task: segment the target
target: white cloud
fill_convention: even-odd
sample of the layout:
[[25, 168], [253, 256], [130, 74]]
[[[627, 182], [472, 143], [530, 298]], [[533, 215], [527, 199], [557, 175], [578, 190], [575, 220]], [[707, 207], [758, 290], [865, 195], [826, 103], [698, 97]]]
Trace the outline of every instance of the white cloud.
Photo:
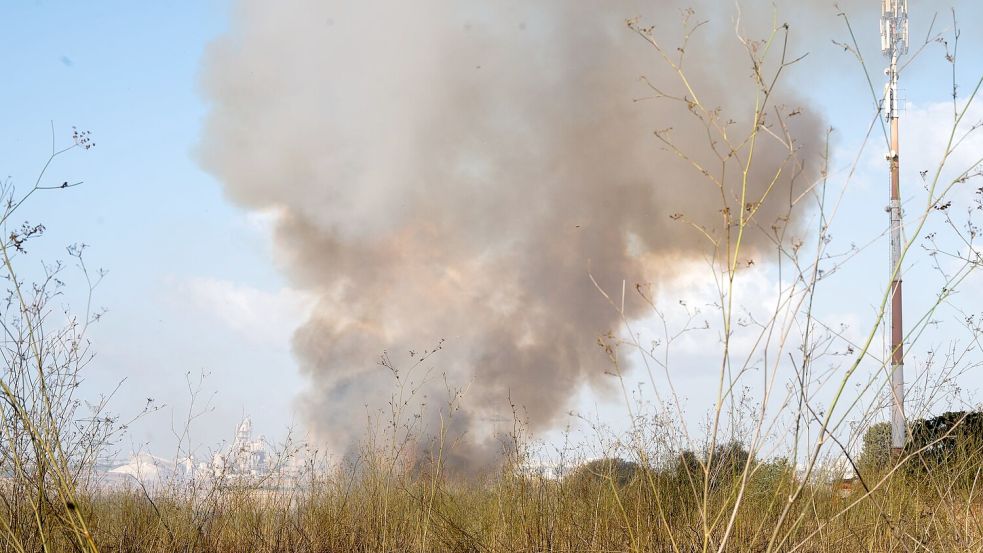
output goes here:
[[[927, 176], [930, 180], [938, 166], [949, 140], [954, 121], [953, 108], [952, 104], [947, 102], [939, 102], [920, 106], [914, 106], [903, 114], [901, 121], [902, 142], [901, 157], [902, 168], [907, 167], [910, 174], [916, 171], [928, 171]], [[955, 135], [955, 141], [958, 145], [948, 159], [939, 186], [945, 186], [949, 181], [979, 162], [983, 153], [983, 129], [973, 129], [983, 118], [983, 105], [977, 102], [972, 105], [963, 118]], [[953, 191], [958, 197], [965, 197], [970, 186], [955, 187]], [[958, 142], [965, 135], [965, 139]]]
[[247, 227], [265, 236], [271, 236], [274, 230], [276, 223], [282, 214], [283, 209], [273, 208], [269, 208], [249, 211], [244, 214], [244, 220]]
[[314, 300], [309, 294], [285, 287], [275, 291], [263, 290], [241, 282], [202, 277], [196, 277], [180, 283], [178, 289], [187, 302], [189, 309], [198, 311], [219, 321], [235, 332], [247, 338], [251, 341], [286, 347], [294, 330], [307, 318]]

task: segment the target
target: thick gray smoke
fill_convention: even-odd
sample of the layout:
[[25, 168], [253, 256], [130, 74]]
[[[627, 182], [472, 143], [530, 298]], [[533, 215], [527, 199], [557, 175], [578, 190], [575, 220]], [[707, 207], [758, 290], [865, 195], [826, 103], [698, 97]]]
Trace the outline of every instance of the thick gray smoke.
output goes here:
[[[604, 389], [610, 362], [596, 343], [599, 335], [620, 330], [619, 316], [592, 286], [587, 271], [619, 297], [622, 283], [658, 282], [678, 258], [711, 255], [704, 236], [669, 216], [676, 212], [722, 236], [722, 201], [739, 210], [733, 187], [722, 192], [660, 146], [652, 131], [672, 127], [675, 141], [702, 162], [711, 162], [705, 130], [682, 103], [634, 100], [652, 93], [639, 79], [644, 74], [673, 94], [685, 94], [650, 46], [626, 27], [625, 18], [637, 15], [657, 25], [672, 52], [679, 38], [680, 13], [669, 1], [507, 0], [428, 0], [412, 2], [298, 0], [290, 2], [238, 1], [229, 33], [209, 50], [203, 75], [210, 106], [200, 155], [204, 166], [221, 180], [229, 197], [246, 208], [275, 211], [278, 251], [294, 285], [318, 294], [316, 310], [294, 337], [296, 356], [311, 385], [301, 402], [312, 431], [338, 451], [350, 451], [366, 430], [366, 417], [385, 405], [392, 391], [392, 375], [376, 363], [383, 349], [399, 360], [444, 338], [444, 351], [432, 363], [452, 386], [468, 386], [461, 409], [449, 420], [460, 442], [452, 454], [460, 466], [487, 466], [497, 449], [488, 423], [518, 407], [535, 430], [550, 428], [582, 385]], [[733, 119], [735, 132], [747, 130], [754, 103], [749, 61], [735, 39], [729, 13], [691, 44], [686, 70], [706, 104], [723, 106], [722, 120]], [[819, 171], [822, 122], [785, 89], [771, 102], [802, 113], [789, 119], [803, 173], [793, 184], [791, 165], [756, 218], [765, 229], [788, 213], [792, 188], [807, 186]], [[789, 152], [768, 136], [757, 146], [750, 198], [759, 197]], [[435, 406], [446, 393], [444, 379], [435, 372], [421, 390]], [[763, 232], [747, 237], [747, 248], [767, 247]], [[641, 302], [628, 300], [628, 316], [642, 316]]]

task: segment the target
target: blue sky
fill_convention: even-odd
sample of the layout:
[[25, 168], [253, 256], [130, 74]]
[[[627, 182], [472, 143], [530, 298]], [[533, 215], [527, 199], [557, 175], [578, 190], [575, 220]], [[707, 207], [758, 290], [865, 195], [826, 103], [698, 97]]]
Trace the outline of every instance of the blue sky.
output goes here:
[[[32, 253], [45, 260], [63, 257], [63, 245], [79, 241], [90, 245], [88, 264], [110, 271], [95, 300], [110, 312], [91, 332], [99, 354], [87, 377], [87, 391], [107, 390], [126, 377], [115, 404], [122, 416], [135, 412], [146, 396], [178, 408], [187, 395], [183, 373], [209, 372], [205, 391], [226, 388], [215, 399], [217, 425], [205, 424], [204, 441], [221, 439], [245, 410], [265, 413], [259, 430], [281, 429], [289, 423], [291, 399], [298, 383], [286, 342], [271, 348], [268, 341], [250, 339], [200, 308], [187, 286], [197, 278], [237, 281], [274, 293], [284, 284], [271, 264], [270, 245], [262, 222], [227, 204], [214, 180], [198, 168], [194, 155], [204, 104], [198, 92], [199, 59], [206, 44], [225, 28], [228, 5], [222, 2], [142, 3], [118, 1], [81, 4], [69, 2], [6, 3], [0, 14], [6, 83], [0, 91], [4, 132], [0, 139], [5, 172], [16, 186], [29, 186], [50, 152], [52, 120], [59, 145], [70, 143], [72, 126], [92, 130], [96, 148], [63, 156], [49, 173], [52, 180], [83, 179], [86, 185], [43, 197], [22, 217], [44, 220], [49, 231]], [[133, 443], [149, 440], [169, 441], [170, 411], [169, 407], [135, 428]], [[277, 394], [268, 393], [269, 376], [276, 375]]]
[[[52, 121], [59, 144], [69, 142], [72, 125], [93, 131], [96, 149], [66, 154], [50, 172], [51, 181], [85, 180], [84, 186], [48, 194], [24, 211], [24, 218], [44, 220], [49, 231], [32, 252], [35, 259], [61, 257], [66, 243], [90, 243], [89, 263], [110, 271], [95, 300], [110, 311], [91, 333], [98, 356], [88, 375], [84, 393], [106, 390], [126, 378], [113, 407], [125, 417], [138, 411], [148, 396], [168, 406], [136, 423], [124, 449], [145, 444], [164, 449], [171, 445], [172, 418], [180, 427], [189, 396], [184, 374], [208, 373], [201, 392], [216, 410], [197, 425], [195, 439], [210, 444], [226, 438], [241, 415], [252, 414], [260, 432], [279, 436], [293, 420], [292, 399], [303, 386], [288, 348], [291, 327], [303, 318], [306, 297], [290, 289], [274, 264], [268, 222], [263, 216], [242, 211], [225, 200], [218, 182], [199, 168], [195, 155], [205, 104], [199, 92], [200, 59], [206, 45], [226, 29], [230, 2], [34, 2], [6, 3], [0, 10], [0, 48], [3, 52], [4, 84], [0, 86], [2, 174], [21, 187], [29, 186], [49, 153]], [[837, 168], [847, 167], [869, 121], [871, 103], [861, 71], [843, 54], [846, 68], [818, 81], [798, 72], [789, 81], [825, 113], [836, 131]], [[884, 149], [876, 131], [845, 198], [838, 234], [860, 242], [879, 233], [886, 224], [886, 191], [878, 163]], [[905, 135], [902, 151], [921, 150], [913, 141], [928, 134], [949, 90], [949, 68], [934, 47], [915, 65], [903, 86], [919, 127], [918, 136]], [[841, 276], [824, 309], [834, 316], [865, 322], [872, 312], [871, 289], [884, 284], [862, 285], [865, 275], [886, 271], [886, 245], [883, 253], [875, 248]], [[979, 41], [969, 24], [980, 19], [979, 7], [957, 3], [966, 29], [959, 68], [964, 81], [983, 71]], [[867, 53], [876, 41], [876, 21], [853, 21], [854, 29], [862, 34]], [[882, 58], [869, 57], [875, 89], [880, 92]], [[924, 18], [912, 23], [913, 44], [925, 35]], [[905, 165], [906, 178], [913, 179], [919, 167]], [[948, 14], [942, 11], [937, 27], [948, 25]], [[587, 410], [594, 400], [586, 393], [581, 402]], [[916, 15], [924, 2], [911, 1]], [[978, 387], [981, 381], [972, 377], [967, 386]], [[846, 35], [837, 27], [838, 41]]]

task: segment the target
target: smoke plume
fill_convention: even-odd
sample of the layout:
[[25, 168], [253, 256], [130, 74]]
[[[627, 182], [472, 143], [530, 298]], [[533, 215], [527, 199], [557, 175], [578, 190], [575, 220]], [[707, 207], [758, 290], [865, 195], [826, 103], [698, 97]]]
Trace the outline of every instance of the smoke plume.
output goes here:
[[[673, 2], [558, 0], [427, 0], [412, 2], [298, 0], [290, 2], [238, 1], [229, 32], [208, 50], [203, 85], [210, 104], [200, 154], [203, 166], [220, 179], [229, 198], [245, 208], [275, 212], [278, 255], [293, 284], [319, 297], [312, 316], [294, 335], [295, 354], [311, 386], [300, 400], [312, 432], [339, 452], [351, 452], [365, 432], [367, 418], [389, 401], [394, 378], [376, 362], [384, 349], [400, 360], [445, 338], [428, 381], [418, 374], [419, 395], [438, 405], [446, 385], [467, 387], [460, 409], [448, 421], [460, 442], [451, 457], [460, 467], [488, 467], [498, 449], [490, 430], [515, 404], [535, 432], [551, 427], [583, 386], [605, 389], [611, 364], [596, 337], [621, 330], [620, 316], [592, 285], [587, 271], [620, 302], [622, 281], [628, 281], [627, 316], [636, 319], [646, 313], [631, 293], [634, 283], [659, 281], [680, 258], [713, 255], [706, 238], [687, 221], [723, 237], [723, 208], [740, 209], [734, 181], [721, 191], [684, 161], [664, 150], [652, 132], [671, 128], [672, 140], [697, 161], [716, 168], [705, 129], [681, 101], [637, 99], [654, 95], [642, 76], [678, 97], [688, 95], [651, 46], [625, 26], [627, 16], [656, 24], [672, 56], [681, 39], [680, 14]], [[734, 130], [748, 129], [754, 108], [751, 66], [727, 16], [690, 43], [685, 69], [705, 105], [722, 107], [721, 122], [732, 118]], [[821, 120], [784, 88], [770, 102], [788, 114], [799, 166], [789, 166], [756, 217], [762, 228], [785, 223], [789, 200], [816, 177], [823, 134]], [[776, 138], [764, 137], [755, 154], [749, 198], [760, 197], [789, 152]], [[756, 231], [744, 239], [747, 252], [769, 246], [768, 232]], [[433, 431], [438, 419], [423, 417], [424, 431]]]

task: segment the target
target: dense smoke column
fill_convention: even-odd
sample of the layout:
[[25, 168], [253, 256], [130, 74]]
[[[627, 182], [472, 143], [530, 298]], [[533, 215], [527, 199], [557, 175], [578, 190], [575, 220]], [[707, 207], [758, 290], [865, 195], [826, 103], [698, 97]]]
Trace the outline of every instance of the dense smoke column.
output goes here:
[[[301, 399], [311, 429], [338, 452], [350, 451], [365, 430], [366, 417], [389, 400], [392, 376], [376, 364], [382, 349], [402, 354], [447, 339], [437, 365], [452, 385], [469, 387], [452, 427], [465, 438], [453, 458], [461, 467], [487, 466], [497, 450], [487, 424], [519, 407], [534, 431], [549, 428], [583, 384], [602, 390], [609, 361], [597, 344], [597, 335], [620, 330], [620, 318], [589, 281], [588, 269], [602, 286], [620, 295], [621, 283], [658, 282], [680, 258], [712, 255], [702, 235], [668, 217], [673, 212], [720, 234], [722, 201], [738, 209], [735, 189], [720, 190], [661, 148], [652, 131], [672, 127], [674, 141], [702, 161], [711, 160], [704, 128], [678, 102], [634, 100], [652, 93], [638, 77], [672, 83], [651, 47], [625, 27], [626, 16], [651, 14], [666, 25], [670, 42], [680, 13], [667, 2], [512, 1], [334, 2], [300, 0], [286, 3], [245, 0], [238, 2], [229, 33], [209, 49], [203, 75], [209, 108], [200, 155], [204, 167], [220, 179], [228, 196], [243, 207], [275, 212], [278, 254], [293, 283], [320, 298], [312, 316], [295, 334], [294, 350], [311, 386]], [[734, 39], [707, 32], [706, 44], [729, 43], [728, 49], [691, 47], [687, 68], [705, 103], [722, 106], [738, 127], [749, 127], [754, 91], [747, 58]], [[804, 109], [789, 121], [798, 151], [799, 179], [783, 179], [756, 216], [764, 228], [785, 219], [789, 199], [816, 176], [822, 135], [818, 117]], [[749, 197], [759, 196], [789, 152], [775, 139], [759, 143]], [[432, 378], [419, 395], [436, 404], [446, 387], [443, 378]], [[754, 232], [744, 240], [749, 251], [769, 243], [762, 233]], [[642, 316], [642, 305], [628, 297], [627, 316]], [[781, 90], [773, 104], [797, 105], [797, 100]]]

